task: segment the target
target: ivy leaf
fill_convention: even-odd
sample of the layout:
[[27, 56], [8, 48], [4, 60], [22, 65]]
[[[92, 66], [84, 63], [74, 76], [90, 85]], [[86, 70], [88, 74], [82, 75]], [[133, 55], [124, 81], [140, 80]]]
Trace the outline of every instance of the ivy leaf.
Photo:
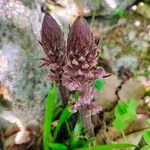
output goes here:
[[94, 82], [93, 87], [98, 91], [102, 90], [102, 89], [104, 86], [104, 80], [102, 79], [96, 79]]
[[143, 137], [146, 144], [149, 145], [150, 145], [150, 130], [145, 130], [147, 131], [144, 131]]

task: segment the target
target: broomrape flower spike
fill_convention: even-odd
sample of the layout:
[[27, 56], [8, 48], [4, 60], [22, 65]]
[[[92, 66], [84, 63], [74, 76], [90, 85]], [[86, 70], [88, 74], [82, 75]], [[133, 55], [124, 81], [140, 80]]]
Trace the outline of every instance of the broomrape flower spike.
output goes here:
[[65, 42], [63, 36], [63, 35], [59, 26], [55, 20], [54, 20], [52, 16], [47, 13], [46, 13], [45, 17], [44, 17], [42, 26], [41, 35], [41, 42], [40, 42], [42, 46], [44, 51], [46, 54], [46, 58], [43, 58], [44, 62], [42, 66], [44, 65], [48, 66], [50, 70], [50, 74], [49, 74], [51, 81], [56, 82], [57, 82], [61, 79], [60, 78], [62, 71], [62, 66], [64, 65], [65, 59], [66, 50], [65, 46]]
[[58, 24], [47, 12], [43, 20], [41, 35], [41, 44], [46, 54], [46, 58], [44, 58], [44, 65], [48, 66], [50, 70], [50, 79], [55, 82], [59, 84], [64, 86], [69, 92], [78, 91], [79, 95], [77, 100], [72, 100], [72, 104], [76, 110], [86, 110], [91, 113], [86, 113], [88, 117], [97, 113], [101, 110], [93, 101], [95, 94], [95, 89], [93, 84], [96, 79], [101, 79], [105, 76], [105, 72], [103, 68], [97, 66], [98, 54], [99, 49], [95, 42], [95, 38], [93, 35], [84, 18], [79, 16], [74, 22], [70, 29], [66, 46], [64, 40], [63, 35]]
[[92, 85], [97, 78], [102, 78], [105, 74], [105, 72], [102, 67], [97, 67], [98, 53], [98, 47], [95, 43], [95, 39], [92, 32], [91, 31], [86, 22], [82, 17], [78, 17], [74, 22], [72, 26], [71, 27], [67, 42], [67, 63], [63, 68], [62, 84], [69, 90], [72, 91], [77, 90], [80, 94], [77, 101], [75, 103], [75, 108], [81, 109], [85, 109], [89, 110], [93, 114], [98, 113], [100, 109], [97, 105], [93, 102], [92, 101], [95, 95], [95, 90]]

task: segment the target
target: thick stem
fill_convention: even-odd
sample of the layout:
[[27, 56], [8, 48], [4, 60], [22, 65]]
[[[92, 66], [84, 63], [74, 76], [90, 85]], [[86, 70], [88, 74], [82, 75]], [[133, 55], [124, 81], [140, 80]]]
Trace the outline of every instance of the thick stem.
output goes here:
[[86, 135], [89, 137], [91, 137], [95, 136], [94, 129], [94, 127], [92, 123], [91, 116], [91, 112], [88, 110], [82, 109], [79, 111], [83, 124], [83, 125], [86, 131]]
[[63, 102], [63, 106], [66, 106], [69, 100], [69, 91], [60, 83], [59, 87], [60, 97]]

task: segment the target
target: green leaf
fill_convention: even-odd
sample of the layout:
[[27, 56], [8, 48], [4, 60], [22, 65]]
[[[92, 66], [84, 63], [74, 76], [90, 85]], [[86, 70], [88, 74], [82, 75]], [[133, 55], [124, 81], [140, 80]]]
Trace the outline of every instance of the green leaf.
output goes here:
[[115, 115], [115, 117], [119, 117], [127, 113], [127, 105], [124, 101], [120, 100], [119, 99], [117, 106], [116, 106], [114, 111]]
[[150, 126], [150, 119], [147, 119], [146, 122], [147, 125]]
[[134, 120], [135, 120], [136, 116], [136, 102], [132, 100], [129, 101], [127, 105], [124, 101], [120, 100], [119, 100], [117, 105], [116, 106], [114, 110], [115, 118], [115, 119], [112, 123], [114, 127], [120, 131], [124, 130], [126, 128], [126, 124]]
[[120, 131], [124, 130], [126, 128], [126, 124], [125, 121], [122, 120], [117, 118], [117, 119], [114, 120], [113, 123], [112, 123], [115, 128]]
[[71, 149], [76, 148], [77, 147], [79, 143], [79, 139], [81, 134], [82, 124], [80, 117], [78, 117], [78, 119], [73, 131], [72, 135], [70, 139], [71, 145]]
[[97, 90], [99, 91], [103, 89], [102, 88], [104, 87], [104, 80], [102, 79], [96, 79], [94, 82], [93, 87]]
[[52, 88], [51, 90], [50, 88], [48, 95], [46, 99], [45, 110], [44, 116], [43, 127], [43, 149], [45, 150], [49, 150], [48, 142], [50, 141], [49, 137], [52, 137], [50, 136], [51, 134], [51, 127], [53, 115], [54, 103], [56, 99], [57, 95], [57, 88], [55, 84]]
[[126, 117], [126, 121], [130, 122], [131, 121], [135, 120], [136, 116], [136, 102], [132, 100], [130, 100], [128, 104], [128, 107]]
[[93, 138], [88, 138], [87, 141], [80, 141], [80, 145], [79, 143], [80, 147], [83, 147], [88, 146], [88, 145], [93, 143], [96, 139], [96, 137], [91, 137]]
[[60, 107], [56, 107], [56, 108], [53, 112], [53, 119], [51, 120], [55, 120], [58, 115], [59, 117], [59, 113], [60, 115], [63, 110], [63, 108], [59, 106]]
[[72, 114], [69, 110], [69, 107], [66, 107], [62, 113], [58, 121], [58, 123], [54, 131], [53, 138], [54, 141], [56, 139], [60, 129], [63, 123], [70, 118]]
[[90, 147], [86, 147], [75, 149], [76, 150], [106, 150], [119, 149], [124, 148], [137, 147], [136, 145], [130, 144], [109, 144], [105, 145], [102, 145]]
[[68, 147], [66, 145], [58, 143], [49, 143], [49, 147], [53, 149], [51, 150], [68, 150]]
[[145, 130], [147, 131], [144, 131], [143, 137], [146, 144], [149, 145], [150, 145], [150, 130]]
[[119, 17], [123, 17], [124, 15], [124, 10], [120, 8], [115, 8], [113, 11], [113, 15]]
[[73, 91], [73, 93], [71, 95], [72, 99], [73, 99], [77, 100], [80, 95], [78, 91]]

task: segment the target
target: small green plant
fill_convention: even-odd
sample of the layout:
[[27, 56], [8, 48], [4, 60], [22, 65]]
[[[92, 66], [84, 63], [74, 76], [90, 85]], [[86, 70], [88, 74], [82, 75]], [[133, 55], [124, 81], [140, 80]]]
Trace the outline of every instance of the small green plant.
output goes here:
[[120, 131], [121, 131], [122, 135], [124, 139], [124, 141], [126, 141], [125, 137], [124, 130], [129, 122], [133, 121], [134, 119], [135, 121], [136, 115], [136, 102], [132, 100], [131, 100], [127, 103], [126, 104], [123, 100], [119, 100], [117, 105], [114, 110], [115, 118], [115, 119], [112, 123], [115, 128]]

